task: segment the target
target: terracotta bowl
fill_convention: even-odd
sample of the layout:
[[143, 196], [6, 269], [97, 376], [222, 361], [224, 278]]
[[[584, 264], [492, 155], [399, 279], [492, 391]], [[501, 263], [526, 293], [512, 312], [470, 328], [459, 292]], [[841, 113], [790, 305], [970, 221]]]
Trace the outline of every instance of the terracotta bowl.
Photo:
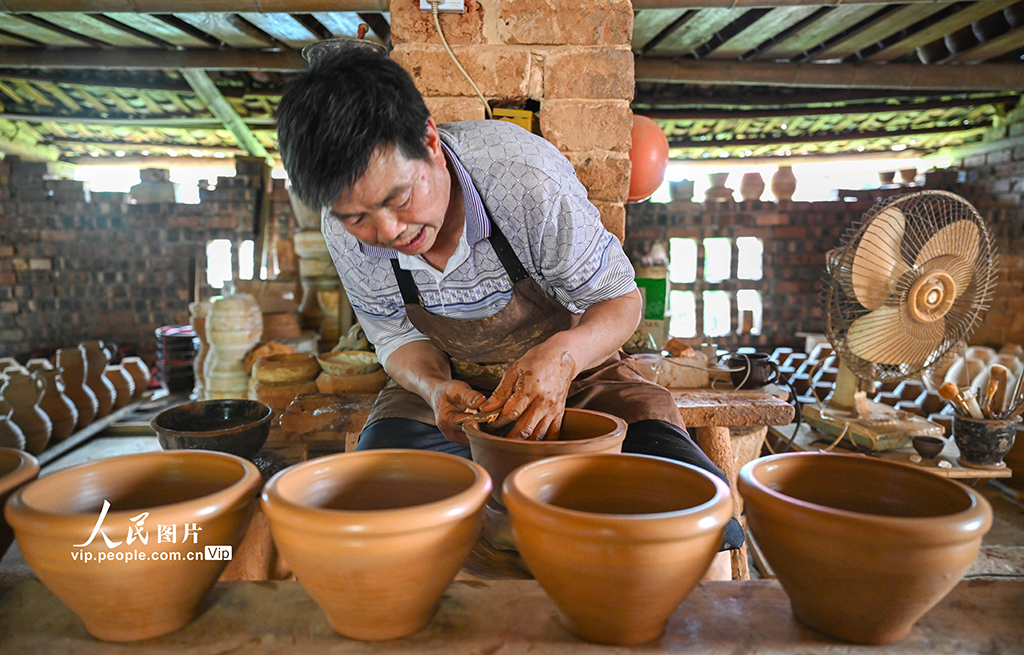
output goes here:
[[157, 434], [161, 447], [166, 450], [197, 449], [225, 452], [249, 459], [256, 455], [267, 439], [271, 427], [272, 409], [265, 404], [255, 400], [233, 399], [222, 399], [187, 403], [162, 411], [151, 420], [150, 425]]
[[553, 456], [580, 453], [620, 453], [627, 426], [624, 420], [612, 415], [590, 410], [566, 408], [558, 441], [529, 441], [509, 439], [489, 434], [485, 431], [488, 426], [475, 423], [467, 423], [463, 427], [469, 441], [472, 458], [487, 470], [494, 483], [493, 498], [500, 503], [502, 499], [501, 486], [507, 475], [519, 466], [537, 460]]
[[366, 375], [382, 369], [375, 353], [367, 351], [330, 351], [332, 352], [321, 353], [318, 357], [319, 365], [325, 374], [336, 377]]
[[618, 454], [579, 454], [546, 459], [520, 467], [504, 480], [503, 496], [518, 549], [532, 574], [557, 605], [561, 622], [570, 631], [587, 640], [605, 644], [630, 645], [649, 642], [662, 634], [670, 616], [703, 576], [720, 547], [725, 526], [732, 515], [733, 502], [727, 484], [694, 466], [650, 456]]
[[905, 638], [915, 622], [955, 587], [974, 559], [993, 519], [990, 504], [973, 490], [957, 482], [908, 465], [861, 456], [818, 453], [790, 453], [761, 458], [742, 467], [737, 487], [744, 498], [749, 530], [789, 596], [794, 616], [802, 623], [838, 639], [861, 644], [886, 644]]
[[[194, 558], [193, 553], [205, 554], [207, 547], [236, 549], [248, 526], [262, 479], [256, 466], [240, 458], [219, 452], [148, 452], [109, 458], [60, 470], [27, 485], [13, 495], [6, 508], [6, 516], [14, 530], [23, 557], [40, 581], [84, 621], [87, 631], [99, 640], [134, 641], [169, 633], [189, 623], [199, 612], [206, 596], [227, 564], [229, 559]], [[157, 526], [174, 526], [173, 536]]]
[[320, 374], [321, 369], [316, 357], [308, 353], [291, 353], [287, 354], [276, 354], [261, 358], [253, 365], [252, 370], [253, 375], [258, 382], [270, 384], [294, 384], [312, 382]]
[[491, 489], [491, 480], [479, 465], [455, 456], [437, 452], [387, 449], [344, 453], [311, 460], [284, 470], [270, 479], [263, 491], [263, 509], [270, 522], [274, 542], [304, 588], [324, 611], [332, 627], [343, 636], [363, 640], [381, 640], [397, 638], [414, 632], [429, 623], [443, 594], [468, 555], [480, 532], [484, 503]]
[[[0, 509], [9, 497], [21, 486], [37, 477], [40, 468], [35, 457], [22, 450], [11, 448], [0, 448]], [[0, 515], [0, 559], [12, 543], [14, 535], [6, 520]]]

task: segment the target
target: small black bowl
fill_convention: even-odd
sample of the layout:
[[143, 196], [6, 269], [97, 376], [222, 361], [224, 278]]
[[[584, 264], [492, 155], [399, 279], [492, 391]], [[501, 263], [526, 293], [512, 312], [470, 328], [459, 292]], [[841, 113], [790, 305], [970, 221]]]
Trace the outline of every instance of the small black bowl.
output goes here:
[[932, 459], [939, 455], [945, 447], [946, 443], [944, 439], [938, 437], [924, 436], [916, 436], [912, 438], [912, 444], [914, 448], [923, 458]]
[[188, 403], [170, 408], [156, 415], [150, 422], [152, 429], [157, 433], [160, 445], [164, 450], [183, 449], [201, 449], [229, 453], [251, 460], [267, 440], [271, 425], [272, 411], [269, 406], [259, 401], [240, 399], [223, 399]]

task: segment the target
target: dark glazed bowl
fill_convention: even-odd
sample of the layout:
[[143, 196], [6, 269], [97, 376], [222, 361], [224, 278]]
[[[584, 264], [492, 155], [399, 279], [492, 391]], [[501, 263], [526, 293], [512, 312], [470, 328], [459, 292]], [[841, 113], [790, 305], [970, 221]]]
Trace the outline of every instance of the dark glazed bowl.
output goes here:
[[255, 456], [266, 441], [271, 427], [272, 409], [260, 401], [240, 399], [222, 399], [188, 403], [165, 410], [151, 420], [150, 425], [157, 434], [161, 446], [164, 450], [199, 449], [230, 453], [250, 460]]
[[946, 443], [944, 439], [938, 437], [922, 436], [916, 436], [912, 438], [912, 444], [915, 450], [923, 457], [927, 459], [932, 459], [939, 455], [945, 447]]

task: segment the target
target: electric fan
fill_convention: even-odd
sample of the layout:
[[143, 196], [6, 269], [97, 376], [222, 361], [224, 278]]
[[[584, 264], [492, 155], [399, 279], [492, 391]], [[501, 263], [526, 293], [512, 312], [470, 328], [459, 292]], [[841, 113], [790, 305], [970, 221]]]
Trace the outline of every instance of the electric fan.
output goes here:
[[942, 435], [943, 427], [914, 415], [867, 399], [876, 382], [897, 382], [920, 374], [938, 362], [955, 344], [965, 340], [992, 297], [995, 250], [983, 219], [971, 204], [954, 193], [927, 190], [883, 200], [865, 214], [866, 218], [846, 231], [839, 248], [829, 253], [824, 291], [826, 310], [825, 333], [839, 359], [839, 372], [832, 392], [822, 406], [807, 405], [803, 410], [804, 419], [813, 427], [836, 436], [843, 433], [854, 445], [872, 450], [884, 450], [906, 446], [911, 436]]

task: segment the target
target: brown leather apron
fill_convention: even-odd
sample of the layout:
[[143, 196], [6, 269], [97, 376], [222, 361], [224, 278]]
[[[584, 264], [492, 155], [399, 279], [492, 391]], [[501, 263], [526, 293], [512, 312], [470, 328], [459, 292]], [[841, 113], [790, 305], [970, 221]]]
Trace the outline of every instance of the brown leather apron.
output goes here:
[[[528, 273], [502, 233], [492, 221], [489, 241], [514, 285], [509, 303], [494, 315], [479, 319], [453, 319], [429, 313], [422, 305], [418, 290], [410, 272], [400, 268], [395, 258], [392, 263], [410, 322], [437, 347], [450, 356], [454, 377], [465, 380], [486, 395], [495, 389], [505, 369], [532, 348], [558, 332], [571, 328], [578, 323], [578, 317], [547, 294]], [[582, 373], [570, 383], [566, 407], [596, 409], [619, 416], [629, 423], [647, 419], [658, 419], [685, 428], [674, 400], [666, 389], [649, 381], [638, 372], [630, 357], [620, 350], [603, 363]], [[434, 412], [420, 395], [405, 390], [391, 378], [379, 395], [365, 425], [384, 418], [405, 418], [435, 425]]]

